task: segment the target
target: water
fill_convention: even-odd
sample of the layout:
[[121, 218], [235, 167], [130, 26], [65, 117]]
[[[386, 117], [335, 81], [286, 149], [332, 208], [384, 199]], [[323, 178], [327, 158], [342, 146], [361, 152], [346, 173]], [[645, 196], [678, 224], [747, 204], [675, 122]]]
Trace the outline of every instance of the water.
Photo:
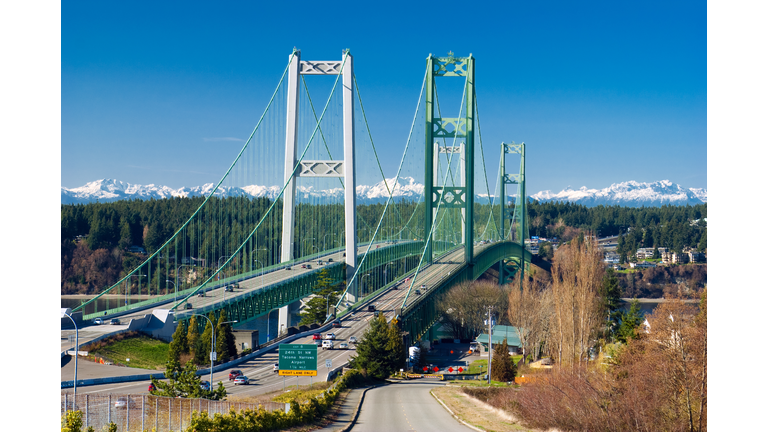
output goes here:
[[[97, 311], [104, 311], [108, 309], [126, 305], [126, 298], [119, 295], [106, 295], [101, 297], [94, 302], [85, 307], [84, 314], [89, 314], [94, 313]], [[61, 296], [61, 307], [74, 309], [84, 303], [96, 297], [92, 295], [85, 296], [75, 295], [67, 295], [65, 296]], [[129, 304], [133, 304], [151, 297], [145, 295], [139, 296], [133, 295], [127, 299]]]

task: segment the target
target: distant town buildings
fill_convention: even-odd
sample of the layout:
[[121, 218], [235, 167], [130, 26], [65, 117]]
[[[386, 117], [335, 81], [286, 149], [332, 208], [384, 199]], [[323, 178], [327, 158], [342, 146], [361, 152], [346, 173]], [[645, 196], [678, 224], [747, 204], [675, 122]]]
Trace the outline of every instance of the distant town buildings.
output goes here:
[[[652, 258], [654, 253], [655, 248], [639, 248], [636, 253], [636, 256], [639, 260]], [[664, 247], [660, 247], [656, 249], [658, 249], [660, 254], [669, 252], [669, 249]]]

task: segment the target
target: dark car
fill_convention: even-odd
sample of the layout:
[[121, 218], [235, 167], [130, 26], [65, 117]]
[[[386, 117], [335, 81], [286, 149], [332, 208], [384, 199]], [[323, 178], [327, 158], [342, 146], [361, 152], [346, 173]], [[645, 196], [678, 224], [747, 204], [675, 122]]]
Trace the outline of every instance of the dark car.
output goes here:
[[113, 325], [120, 325], [120, 320], [116, 318], [114, 318], [110, 320], [110, 324]]
[[237, 377], [243, 375], [241, 370], [231, 370], [229, 374], [229, 379], [230, 381], [235, 379]]
[[329, 263], [334, 261], [333, 260], [333, 259], [329, 257], [327, 260]]
[[367, 311], [370, 312], [374, 312], [376, 310], [375, 305], [370, 305], [367, 307]]
[[234, 287], [231, 285], [229, 285], [225, 287], [225, 292], [234, 292]]
[[343, 327], [342, 326], [341, 321], [337, 319], [333, 321], [332, 326], [332, 327], [337, 328]]
[[193, 307], [191, 303], [186, 303], [186, 309], [193, 309]]

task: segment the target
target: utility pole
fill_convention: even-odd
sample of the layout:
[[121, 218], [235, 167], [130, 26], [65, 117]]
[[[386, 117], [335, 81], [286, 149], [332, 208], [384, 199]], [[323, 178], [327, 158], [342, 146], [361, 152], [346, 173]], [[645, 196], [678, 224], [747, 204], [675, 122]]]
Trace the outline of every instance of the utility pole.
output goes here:
[[492, 330], [491, 311], [495, 306], [488, 306], [488, 320], [487, 318], [488, 328], [489, 343], [488, 345], [489, 349], [488, 372], [488, 383], [490, 387], [491, 381], [491, 374], [492, 356], [493, 352], [492, 345]]

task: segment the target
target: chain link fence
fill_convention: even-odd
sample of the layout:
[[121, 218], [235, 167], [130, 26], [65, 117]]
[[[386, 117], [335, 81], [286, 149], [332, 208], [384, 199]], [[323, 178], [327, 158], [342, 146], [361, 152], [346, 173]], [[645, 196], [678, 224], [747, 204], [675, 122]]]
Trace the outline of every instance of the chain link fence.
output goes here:
[[286, 404], [274, 402], [256, 404], [222, 401], [214, 401], [206, 399], [172, 398], [148, 395], [78, 394], [75, 398], [72, 393], [62, 393], [61, 398], [61, 415], [70, 410], [80, 410], [83, 414], [83, 430], [90, 426], [96, 431], [100, 431], [111, 422], [117, 424], [117, 431], [138, 432], [155, 430], [157, 432], [182, 431], [190, 425], [192, 412], [207, 412], [211, 416], [217, 413], [225, 414], [231, 411], [256, 410], [260, 408], [270, 411], [282, 410], [286, 409]]

